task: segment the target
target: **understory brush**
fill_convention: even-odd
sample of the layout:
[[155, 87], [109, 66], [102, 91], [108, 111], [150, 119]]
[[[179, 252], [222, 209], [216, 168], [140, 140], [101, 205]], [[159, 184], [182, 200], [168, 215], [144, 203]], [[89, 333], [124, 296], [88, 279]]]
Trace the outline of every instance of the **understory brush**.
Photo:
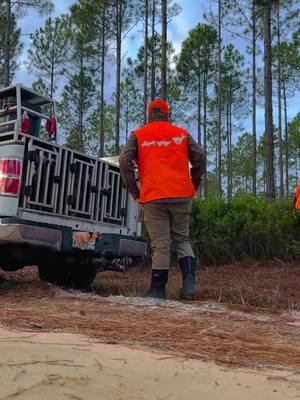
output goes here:
[[267, 202], [262, 198], [246, 195], [235, 197], [229, 202], [222, 198], [204, 199], [194, 199], [191, 217], [191, 235], [193, 248], [199, 261], [207, 265], [216, 265], [230, 263], [248, 258], [265, 260], [277, 258], [281, 260], [292, 260], [300, 257], [300, 224], [294, 213], [292, 201], [288, 199], [284, 199], [271, 203]]

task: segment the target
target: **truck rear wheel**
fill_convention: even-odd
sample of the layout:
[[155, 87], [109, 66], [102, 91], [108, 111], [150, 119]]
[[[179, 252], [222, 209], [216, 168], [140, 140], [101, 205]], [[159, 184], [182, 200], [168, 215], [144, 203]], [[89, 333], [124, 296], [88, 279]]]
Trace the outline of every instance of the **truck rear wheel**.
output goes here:
[[82, 290], [85, 289], [89, 289], [95, 278], [97, 273], [98, 267], [94, 265], [88, 264], [69, 264], [65, 263], [59, 265], [43, 264], [38, 267], [39, 275], [40, 279], [47, 282], [66, 288], [78, 289]]

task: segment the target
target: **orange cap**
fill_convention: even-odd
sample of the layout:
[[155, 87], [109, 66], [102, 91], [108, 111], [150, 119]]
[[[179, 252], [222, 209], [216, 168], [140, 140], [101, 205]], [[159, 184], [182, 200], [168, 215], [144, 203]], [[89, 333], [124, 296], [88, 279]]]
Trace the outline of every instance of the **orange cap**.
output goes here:
[[154, 99], [148, 106], [148, 114], [152, 112], [155, 109], [159, 109], [161, 113], [169, 114], [169, 107], [167, 103], [163, 100], [159, 99]]

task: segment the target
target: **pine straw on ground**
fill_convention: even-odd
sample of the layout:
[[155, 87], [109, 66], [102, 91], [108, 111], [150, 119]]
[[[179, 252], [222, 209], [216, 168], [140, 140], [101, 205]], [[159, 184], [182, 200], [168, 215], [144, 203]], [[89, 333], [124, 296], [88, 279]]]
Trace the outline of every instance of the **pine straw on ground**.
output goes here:
[[[300, 263], [285, 263], [277, 259], [275, 260], [262, 263], [254, 262], [245, 262], [213, 268], [214, 267], [199, 268], [197, 272], [197, 300], [202, 301], [211, 301], [239, 305], [246, 307], [258, 307], [267, 308], [272, 310], [285, 309], [296, 309], [300, 310]], [[112, 294], [135, 295], [144, 291], [149, 283], [150, 277], [150, 268], [130, 269], [127, 274], [111, 273], [99, 274], [94, 287], [94, 291], [101, 295], [107, 295]], [[168, 298], [173, 299], [179, 299], [181, 282], [180, 273], [178, 268], [172, 268], [168, 286]]]
[[[300, 313], [295, 311], [279, 313], [255, 312], [244, 312], [213, 302], [196, 302], [189, 304], [174, 302], [159, 303], [147, 300], [119, 297], [101, 297], [91, 293], [65, 291], [39, 281], [34, 267], [14, 274], [5, 274], [5, 280], [0, 289], [0, 319], [2, 326], [9, 328], [36, 331], [47, 331], [70, 332], [84, 334], [102, 342], [123, 344], [134, 347], [140, 346], [172, 354], [230, 365], [248, 367], [271, 367], [300, 369]], [[94, 289], [97, 293], [110, 294], [117, 291], [136, 291], [145, 287], [149, 272], [135, 269], [125, 274], [111, 273], [99, 274]], [[209, 278], [207, 270], [202, 272], [202, 282], [206, 282], [206, 288], [200, 286], [199, 294], [202, 298], [213, 292], [213, 282], [222, 281], [216, 290], [216, 296], [221, 288], [228, 288], [228, 293], [234, 293], [229, 289], [235, 286], [233, 282], [229, 285], [231, 267], [234, 271], [237, 266], [226, 266], [221, 280], [220, 270], [213, 272], [217, 277]], [[262, 275], [275, 280], [274, 286], [279, 285], [280, 267], [265, 266], [266, 271], [260, 276], [254, 265], [252, 273], [245, 271], [245, 283], [252, 275], [259, 291], [263, 288]], [[177, 293], [177, 272], [171, 278], [169, 294]], [[294, 287], [288, 297], [290, 302], [299, 302], [299, 289], [296, 296]], [[290, 265], [291, 282], [296, 279], [297, 266]], [[246, 291], [242, 293], [246, 300], [254, 295], [254, 288], [248, 296]], [[224, 289], [222, 301], [229, 295]], [[274, 293], [284, 289], [287, 282]], [[243, 266], [247, 270], [251, 266]], [[233, 299], [240, 297], [236, 294]]]

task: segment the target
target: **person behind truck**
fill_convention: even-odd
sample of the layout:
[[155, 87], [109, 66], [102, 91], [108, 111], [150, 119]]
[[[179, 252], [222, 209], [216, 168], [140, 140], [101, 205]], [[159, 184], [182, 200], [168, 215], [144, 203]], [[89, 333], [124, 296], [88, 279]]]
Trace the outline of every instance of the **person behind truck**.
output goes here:
[[[133, 131], [128, 140], [120, 157], [120, 169], [123, 182], [133, 197], [143, 208], [144, 222], [150, 238], [152, 250], [152, 275], [150, 288], [146, 296], [156, 298], [165, 299], [170, 261], [170, 239], [172, 239], [178, 257], [183, 280], [181, 298], [190, 300], [194, 298], [196, 293], [195, 276], [195, 259], [189, 237], [189, 214], [191, 210], [192, 200], [199, 186], [204, 169], [205, 157], [200, 147], [184, 129], [171, 124], [169, 120], [169, 107], [166, 102], [158, 99], [151, 102], [148, 107], [148, 123], [141, 128]], [[140, 189], [137, 185], [134, 170], [137, 164], [140, 181]], [[189, 161], [192, 167], [190, 172]]]

